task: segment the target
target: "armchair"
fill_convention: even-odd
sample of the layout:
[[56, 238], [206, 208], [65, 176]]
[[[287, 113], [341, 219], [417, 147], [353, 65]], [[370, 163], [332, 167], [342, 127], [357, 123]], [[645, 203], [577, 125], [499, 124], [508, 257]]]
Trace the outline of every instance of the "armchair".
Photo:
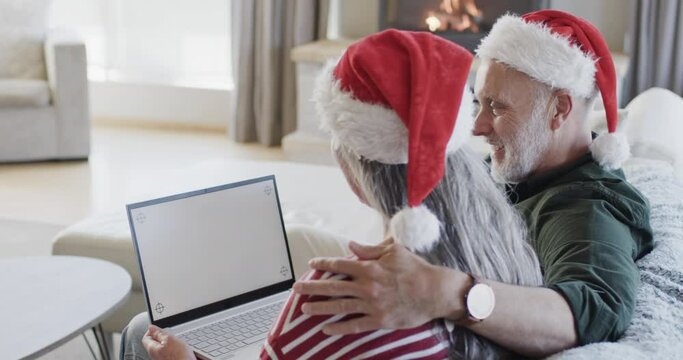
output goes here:
[[[64, 31], [50, 30], [44, 37], [44, 59], [46, 76], [9, 78], [8, 71], [0, 71], [0, 162], [15, 162], [66, 159], [83, 159], [88, 157], [90, 148], [90, 126], [86, 56], [85, 45], [75, 37]], [[12, 68], [12, 64], [4, 64], [0, 60], [0, 66], [6, 66], [5, 70]], [[20, 59], [15, 55], [11, 60], [15, 62]]]

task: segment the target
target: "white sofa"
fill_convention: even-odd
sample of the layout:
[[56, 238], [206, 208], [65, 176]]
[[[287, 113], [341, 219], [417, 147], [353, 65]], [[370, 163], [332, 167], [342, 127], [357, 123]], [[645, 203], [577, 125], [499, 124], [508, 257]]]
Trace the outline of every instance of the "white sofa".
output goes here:
[[64, 30], [46, 30], [45, 25], [49, 2], [44, 0], [11, 0], [0, 2], [0, 162], [8, 162], [88, 158], [90, 146], [90, 129], [86, 53], [84, 43]]
[[679, 139], [683, 131], [683, 98], [669, 90], [658, 88], [651, 88], [642, 93], [631, 101], [625, 108], [628, 114], [627, 119], [623, 124], [621, 129], [627, 136], [631, 145], [632, 154], [636, 157], [661, 160], [673, 166], [675, 176], [683, 182], [683, 142]]

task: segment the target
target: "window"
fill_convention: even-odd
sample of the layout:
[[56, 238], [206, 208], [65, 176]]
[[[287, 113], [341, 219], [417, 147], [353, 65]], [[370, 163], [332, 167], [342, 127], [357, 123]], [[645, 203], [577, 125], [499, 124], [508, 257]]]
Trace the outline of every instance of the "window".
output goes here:
[[63, 27], [75, 30], [86, 42], [88, 57], [88, 75], [90, 80], [217, 89], [231, 89], [233, 85], [231, 69], [230, 18], [231, 0], [147, 0], [143, 1], [129, 0], [53, 0], [50, 21], [50, 27]]

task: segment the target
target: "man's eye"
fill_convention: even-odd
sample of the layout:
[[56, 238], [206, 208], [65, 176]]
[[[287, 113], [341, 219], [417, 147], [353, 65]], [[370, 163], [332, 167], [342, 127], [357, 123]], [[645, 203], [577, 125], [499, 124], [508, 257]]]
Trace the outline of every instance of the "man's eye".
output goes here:
[[494, 102], [496, 101], [491, 101], [489, 104], [489, 106], [491, 109], [493, 115], [496, 116], [500, 116], [500, 110], [496, 103]]
[[473, 112], [472, 116], [476, 117], [480, 111], [481, 105], [479, 101], [475, 99], [474, 101], [473, 99]]

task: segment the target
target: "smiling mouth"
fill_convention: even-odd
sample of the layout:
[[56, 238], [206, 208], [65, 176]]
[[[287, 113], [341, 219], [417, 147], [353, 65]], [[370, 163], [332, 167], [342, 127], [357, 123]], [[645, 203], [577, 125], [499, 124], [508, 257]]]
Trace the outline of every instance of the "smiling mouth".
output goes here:
[[494, 144], [489, 142], [489, 144], [492, 148], [495, 151], [493, 152], [497, 152], [503, 150], [504, 150], [505, 147], [501, 144]]

